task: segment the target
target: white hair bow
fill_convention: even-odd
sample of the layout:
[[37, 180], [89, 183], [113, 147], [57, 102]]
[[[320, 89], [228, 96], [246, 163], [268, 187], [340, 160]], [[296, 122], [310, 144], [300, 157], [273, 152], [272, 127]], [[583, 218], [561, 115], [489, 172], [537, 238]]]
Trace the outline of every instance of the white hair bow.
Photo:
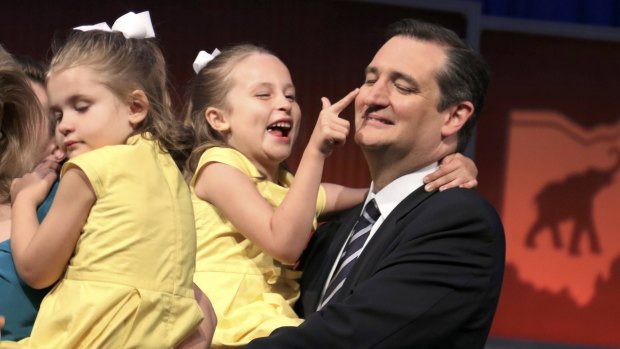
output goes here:
[[198, 74], [202, 68], [204, 68], [206, 65], [208, 63], [221, 53], [220, 52], [217, 48], [210, 54], [205, 51], [201, 50], [198, 54], [194, 62], [193, 63], [193, 68], [196, 74]]
[[145, 11], [137, 14], [130, 12], [120, 17], [116, 20], [111, 28], [104, 22], [93, 25], [86, 25], [73, 28], [73, 29], [83, 31], [100, 30], [109, 32], [113, 31], [122, 32], [125, 38], [129, 38], [142, 39], [155, 37], [154, 31], [150, 17], [149, 11]]

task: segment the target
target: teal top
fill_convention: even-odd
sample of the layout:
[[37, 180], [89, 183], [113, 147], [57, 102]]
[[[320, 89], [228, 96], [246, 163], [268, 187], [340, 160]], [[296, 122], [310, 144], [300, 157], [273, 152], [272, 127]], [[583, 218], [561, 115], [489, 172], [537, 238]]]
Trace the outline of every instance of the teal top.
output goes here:
[[[2, 336], [0, 340], [7, 340], [16, 341], [30, 336], [31, 330], [41, 302], [44, 297], [51, 288], [39, 290], [34, 289], [25, 284], [19, 277], [16, 272], [11, 253], [10, 240], [7, 240], [0, 243], [0, 315], [5, 317], [5, 325], [0, 332]], [[56, 181], [45, 200], [38, 208], [37, 215], [39, 221], [42, 221], [48, 211], [57, 189], [58, 181]]]
[[1, 329], [2, 340], [11, 340], [15, 341], [29, 336], [40, 304], [48, 289], [40, 290], [36, 290], [31, 288], [22, 281], [18, 276], [12, 259], [10, 247], [10, 239], [0, 243], [0, 313], [6, 318], [5, 326]]
[[44, 218], [47, 214], [51, 206], [53, 200], [56, 194], [57, 189], [59, 184], [59, 178], [57, 178], [50, 190], [50, 191], [44, 201], [39, 205], [37, 209], [37, 213], [38, 221], [42, 222]]

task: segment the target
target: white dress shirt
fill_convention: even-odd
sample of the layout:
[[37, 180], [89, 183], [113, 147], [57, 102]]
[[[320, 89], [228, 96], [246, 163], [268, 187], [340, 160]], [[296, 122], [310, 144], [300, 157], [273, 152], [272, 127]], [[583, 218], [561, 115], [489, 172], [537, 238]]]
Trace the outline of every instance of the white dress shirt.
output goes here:
[[[362, 251], [374, 235], [384, 221], [395, 208], [409, 195], [423, 185], [423, 178], [427, 175], [435, 171], [438, 167], [438, 163], [434, 163], [415, 172], [404, 175], [394, 180], [378, 192], [374, 194], [374, 183], [371, 183], [369, 193], [364, 203], [364, 207], [368, 202], [374, 198], [381, 215], [372, 226], [371, 230], [362, 250]], [[322, 294], [324, 293], [331, 279], [346, 244], [346, 240], [341, 248], [324, 286]]]

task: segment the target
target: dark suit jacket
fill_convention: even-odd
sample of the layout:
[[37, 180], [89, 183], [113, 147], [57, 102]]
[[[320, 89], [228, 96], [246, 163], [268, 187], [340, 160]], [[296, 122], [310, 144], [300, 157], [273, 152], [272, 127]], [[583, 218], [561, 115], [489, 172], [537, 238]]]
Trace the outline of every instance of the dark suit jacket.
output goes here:
[[302, 260], [304, 271], [301, 284], [301, 297], [297, 305], [298, 312], [306, 321], [298, 327], [284, 327], [274, 331], [270, 337], [254, 340], [247, 348], [429, 348], [448, 349], [452, 348], [475, 349], [484, 347], [499, 298], [505, 259], [505, 244], [503, 228], [495, 210], [474, 190], [452, 189], [441, 192], [425, 193], [421, 187], [402, 201], [386, 219], [365, 248], [336, 298], [320, 311], [315, 310], [328, 274], [361, 210], [361, 204], [338, 219], [321, 227], [315, 235]]

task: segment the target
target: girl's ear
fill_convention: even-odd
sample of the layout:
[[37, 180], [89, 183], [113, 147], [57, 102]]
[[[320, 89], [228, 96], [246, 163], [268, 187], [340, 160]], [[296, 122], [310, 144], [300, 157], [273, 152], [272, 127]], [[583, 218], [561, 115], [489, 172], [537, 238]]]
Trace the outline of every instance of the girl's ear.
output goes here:
[[145, 119], [148, 112], [149, 106], [149, 102], [147, 97], [143, 90], [135, 90], [130, 94], [129, 107], [130, 114], [129, 117], [129, 121], [132, 126], [135, 126], [141, 122]]
[[441, 133], [443, 137], [448, 137], [458, 133], [461, 128], [467, 121], [474, 111], [474, 107], [472, 103], [468, 101], [463, 101], [453, 106], [448, 108], [449, 113], [448, 117], [445, 121], [441, 128]]
[[205, 119], [213, 129], [223, 134], [230, 132], [230, 124], [224, 114], [224, 111], [221, 109], [213, 107], [208, 107], [205, 113]]

